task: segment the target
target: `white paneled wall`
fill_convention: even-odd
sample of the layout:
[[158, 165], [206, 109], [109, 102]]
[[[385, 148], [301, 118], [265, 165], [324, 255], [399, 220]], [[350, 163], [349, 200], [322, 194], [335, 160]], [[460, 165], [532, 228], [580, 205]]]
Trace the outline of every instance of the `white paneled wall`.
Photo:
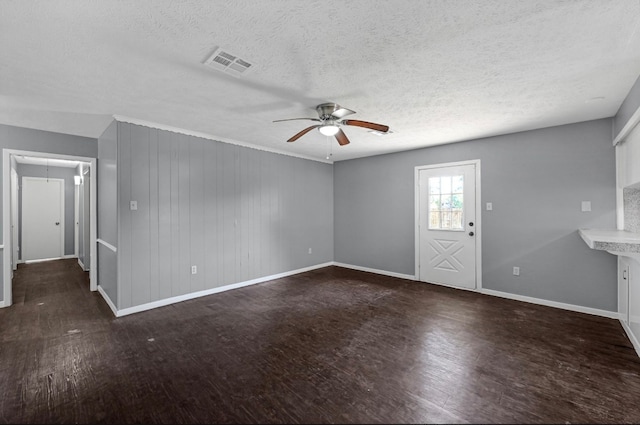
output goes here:
[[[331, 165], [126, 123], [117, 123], [118, 227], [118, 295], [117, 308], [122, 309], [333, 261], [333, 174]], [[130, 201], [137, 202], [137, 209], [131, 210]], [[191, 266], [197, 266], [197, 274], [191, 274]]]

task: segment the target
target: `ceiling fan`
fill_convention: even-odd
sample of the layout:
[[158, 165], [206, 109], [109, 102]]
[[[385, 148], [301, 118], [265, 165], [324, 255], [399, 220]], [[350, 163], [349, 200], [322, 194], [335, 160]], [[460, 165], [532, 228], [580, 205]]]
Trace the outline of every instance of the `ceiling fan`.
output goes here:
[[343, 119], [344, 117], [355, 113], [355, 111], [344, 108], [335, 103], [323, 103], [316, 107], [319, 118], [298, 118], [275, 120], [272, 122], [278, 122], [294, 120], [309, 120], [319, 122], [319, 124], [313, 125], [302, 130], [286, 141], [293, 142], [312, 130], [316, 128], [325, 136], [334, 136], [340, 145], [348, 145], [350, 141], [340, 127], [344, 125], [361, 127], [370, 129], [380, 133], [387, 133], [389, 130], [389, 126], [375, 123], [357, 120]]

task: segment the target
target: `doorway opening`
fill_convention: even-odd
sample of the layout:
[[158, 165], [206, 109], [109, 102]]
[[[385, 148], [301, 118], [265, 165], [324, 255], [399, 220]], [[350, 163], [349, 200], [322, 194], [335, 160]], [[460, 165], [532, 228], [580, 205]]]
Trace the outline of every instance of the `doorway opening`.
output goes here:
[[96, 167], [96, 159], [92, 158], [27, 151], [3, 149], [3, 233], [5, 242], [3, 246], [3, 307], [12, 305], [12, 285], [13, 273], [19, 263], [27, 263], [69, 258], [76, 258], [81, 269], [89, 272], [89, 286], [91, 291], [97, 291], [96, 222], [96, 184], [93, 171]]

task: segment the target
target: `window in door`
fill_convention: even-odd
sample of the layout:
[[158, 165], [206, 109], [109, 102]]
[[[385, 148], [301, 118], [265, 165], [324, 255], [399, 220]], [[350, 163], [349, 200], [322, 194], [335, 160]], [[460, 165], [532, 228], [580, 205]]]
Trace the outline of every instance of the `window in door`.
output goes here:
[[431, 230], [439, 230], [460, 231], [464, 231], [463, 203], [464, 175], [447, 176], [430, 177], [428, 181], [429, 191], [429, 221], [428, 228]]

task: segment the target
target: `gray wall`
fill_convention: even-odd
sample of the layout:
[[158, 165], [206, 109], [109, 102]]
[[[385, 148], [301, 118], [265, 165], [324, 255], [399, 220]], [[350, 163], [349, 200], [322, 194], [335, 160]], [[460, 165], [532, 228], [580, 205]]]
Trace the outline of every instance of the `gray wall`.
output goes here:
[[[124, 123], [118, 123], [118, 206], [119, 232], [118, 237], [119, 309], [328, 262], [333, 260], [333, 170], [331, 165]], [[130, 211], [131, 200], [137, 201], [137, 211]], [[190, 274], [191, 265], [197, 265], [197, 274]]]
[[[477, 159], [481, 159], [483, 288], [611, 311], [617, 309], [616, 257], [608, 253], [589, 249], [576, 232], [578, 228], [615, 228], [615, 154], [611, 141], [612, 119], [605, 119], [392, 154], [339, 162], [334, 165], [335, 239], [335, 261], [343, 263], [400, 273], [414, 275], [414, 166]], [[583, 199], [592, 201], [592, 212], [580, 212]], [[512, 266], [521, 267], [521, 276], [512, 276]], [[486, 202], [493, 202], [493, 211], [485, 211]]]
[[[74, 177], [77, 171], [73, 168], [22, 164], [18, 163], [16, 169], [19, 180], [18, 203], [18, 242], [20, 247], [22, 247], [22, 197], [23, 177], [37, 177], [44, 178], [48, 177], [64, 180], [64, 210], [65, 214], [64, 221], [64, 255], [74, 255], [74, 245], [75, 241], [74, 226], [74, 194], [75, 190]], [[19, 258], [22, 259], [22, 249], [20, 249]]]
[[[95, 139], [24, 128], [4, 125], [0, 124], [0, 148], [4, 149], [23, 150], [29, 151], [51, 153], [89, 157], [97, 157], [97, 140]], [[0, 297], [4, 297], [4, 284], [2, 275], [0, 273]], [[0, 237], [4, 231], [0, 225]], [[6, 245], [5, 237], [2, 237], [3, 244]], [[4, 164], [0, 163], [0, 173]], [[0, 198], [0, 207], [2, 204], [2, 198]]]
[[[106, 242], [115, 247], [118, 245], [117, 234], [117, 139], [118, 125], [115, 121], [110, 124], [102, 135], [98, 138], [97, 189], [97, 238]], [[117, 253], [99, 243], [97, 251], [98, 255], [97, 261], [98, 267], [98, 285], [102, 288], [113, 303], [117, 306], [118, 298], [117, 273]]]
[[613, 120], [614, 121], [613, 136], [615, 138], [640, 106], [640, 76], [638, 78], [623, 102], [616, 114]]

